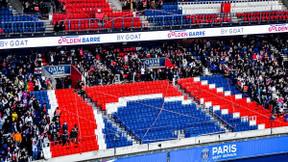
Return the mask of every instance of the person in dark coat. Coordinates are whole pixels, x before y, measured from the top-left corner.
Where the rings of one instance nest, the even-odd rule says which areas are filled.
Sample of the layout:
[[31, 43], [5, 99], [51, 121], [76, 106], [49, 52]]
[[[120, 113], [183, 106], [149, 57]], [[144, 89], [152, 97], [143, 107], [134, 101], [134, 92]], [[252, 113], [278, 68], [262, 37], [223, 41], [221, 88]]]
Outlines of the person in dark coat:
[[66, 129], [63, 133], [62, 137], [63, 143], [64, 146], [66, 144], [69, 137], [68, 136], [67, 130]]
[[77, 141], [78, 133], [78, 129], [76, 123], [75, 126], [71, 131], [70, 136], [70, 138], [75, 140], [76, 143]]
[[62, 127], [63, 131], [64, 133], [64, 131], [68, 131], [68, 126], [66, 122], [67, 121], [65, 121]]

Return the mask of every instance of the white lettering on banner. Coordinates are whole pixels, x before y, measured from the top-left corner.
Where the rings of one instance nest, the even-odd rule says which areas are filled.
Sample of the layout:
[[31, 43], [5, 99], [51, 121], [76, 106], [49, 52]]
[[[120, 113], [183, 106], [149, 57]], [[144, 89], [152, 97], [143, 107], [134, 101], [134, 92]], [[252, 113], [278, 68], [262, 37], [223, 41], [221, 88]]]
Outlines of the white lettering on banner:
[[0, 47], [5, 47], [3, 48], [10, 46], [11, 47], [15, 47], [13, 46], [18, 47], [28, 46], [27, 45], [28, 39], [24, 40], [16, 40], [4, 41], [0, 41]]
[[168, 38], [181, 38], [190, 37], [201, 36], [205, 36], [205, 31], [198, 31], [188, 32], [185, 30], [180, 30], [176, 31], [170, 31], [168, 34]]
[[287, 28], [286, 24], [283, 24], [279, 25], [271, 25], [268, 30], [270, 31], [268, 32], [277, 31], [288, 31], [288, 26]]
[[212, 149], [212, 158], [213, 160], [218, 159], [224, 157], [222, 158], [236, 156], [237, 154], [237, 145], [235, 144], [231, 145], [226, 145], [214, 147]]
[[100, 42], [100, 37], [89, 37], [85, 38], [86, 37], [82, 38], [82, 43], [86, 43], [91, 42], [89, 43], [94, 42]]
[[58, 43], [59, 45], [64, 44], [78, 44], [89, 43], [93, 43], [100, 42], [100, 38], [98, 35], [97, 37], [95, 36], [86, 37], [74, 36], [63, 36], [65, 37], [61, 37], [58, 41]]
[[65, 73], [65, 69], [64, 66], [50, 66], [48, 69], [49, 72], [54, 75], [58, 74], [62, 74]]
[[221, 34], [240, 34], [244, 33], [244, 27], [240, 28], [228, 29], [221, 29]]
[[148, 41], [165, 40], [172, 39], [195, 38], [213, 37], [222, 36], [227, 36], [246, 35], [257, 34], [280, 33], [288, 32], [288, 24], [272, 24], [270, 25], [259, 25], [247, 26], [225, 27], [205, 28], [197, 29], [175, 30], [157, 31], [137, 32], [121, 34], [120, 33], [102, 34], [81, 35], [67, 36], [41, 37], [28, 38], [8, 39], [0, 39], [0, 50], [4, 49], [23, 48], [38, 47], [65, 46], [72, 45], [82, 45], [112, 43], [129, 42]]
[[128, 40], [126, 41], [133, 40], [140, 40], [141, 38], [141, 34], [126, 34], [124, 35], [117, 35], [117, 39], [118, 41], [121, 40]]
[[145, 64], [152, 66], [160, 66], [160, 59], [147, 59], [145, 62]]

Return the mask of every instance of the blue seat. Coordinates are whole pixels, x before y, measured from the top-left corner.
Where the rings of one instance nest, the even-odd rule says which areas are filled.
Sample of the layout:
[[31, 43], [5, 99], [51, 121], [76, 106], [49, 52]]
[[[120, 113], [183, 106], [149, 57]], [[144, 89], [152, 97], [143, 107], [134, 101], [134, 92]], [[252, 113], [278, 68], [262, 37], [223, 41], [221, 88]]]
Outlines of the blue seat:
[[[197, 109], [195, 104], [186, 105], [182, 105], [181, 101], [169, 102], [164, 104], [164, 109], [168, 110], [172, 110], [174, 112], [182, 113], [197, 117], [198, 119], [186, 117], [169, 112], [165, 111], [162, 112], [157, 121], [149, 130], [145, 137], [144, 136], [148, 129], [153, 123], [155, 119], [158, 115], [160, 111], [154, 108], [147, 106], [148, 105], [155, 107], [161, 107], [164, 101], [162, 97], [159, 99], [141, 100], [136, 102], [128, 102], [126, 107], [119, 107], [117, 112], [113, 115], [117, 122], [120, 123], [132, 131], [134, 135], [138, 137], [140, 141], [143, 140], [143, 143], [147, 143], [159, 141], [168, 140], [172, 138], [177, 138], [177, 135], [173, 134], [173, 130], [185, 129], [197, 126], [196, 122], [203, 122], [205, 123], [198, 126], [202, 126], [198, 130], [204, 130], [199, 132], [203, 134], [207, 133], [218, 132], [221, 128], [216, 124], [204, 113]], [[145, 105], [141, 105], [143, 102]], [[210, 124], [205, 122], [211, 122]], [[189, 137], [192, 135], [186, 135]]]

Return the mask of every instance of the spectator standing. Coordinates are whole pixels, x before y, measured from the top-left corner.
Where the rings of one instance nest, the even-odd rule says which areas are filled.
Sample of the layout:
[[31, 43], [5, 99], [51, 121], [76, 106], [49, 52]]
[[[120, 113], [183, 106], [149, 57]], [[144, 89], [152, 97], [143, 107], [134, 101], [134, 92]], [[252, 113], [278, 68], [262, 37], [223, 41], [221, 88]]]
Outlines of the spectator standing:
[[19, 132], [18, 130], [16, 134], [15, 134], [13, 138], [16, 143], [16, 144], [19, 148], [21, 141], [22, 143], [22, 137], [20, 133]]

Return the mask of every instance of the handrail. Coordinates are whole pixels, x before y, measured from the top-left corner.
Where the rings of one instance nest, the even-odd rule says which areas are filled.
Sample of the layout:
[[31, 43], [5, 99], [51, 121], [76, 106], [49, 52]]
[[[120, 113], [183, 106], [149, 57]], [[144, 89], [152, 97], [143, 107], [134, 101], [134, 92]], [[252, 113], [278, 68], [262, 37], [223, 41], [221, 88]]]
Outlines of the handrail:
[[18, 11], [16, 12], [23, 13], [24, 9], [23, 5], [21, 4], [19, 0], [8, 0], [11, 5], [12, 7], [13, 5], [13, 9], [14, 8]]
[[249, 1], [245, 0], [224, 0], [220, 1], [222, 0], [219, 0], [215, 1], [198, 1], [182, 2], [168, 2], [168, 4], [165, 3], [162, 4], [165, 5], [175, 5], [173, 4], [169, 4], [170, 3], [175, 3], [179, 5], [179, 4], [181, 5], [182, 4], [186, 5], [187, 4], [211, 4], [226, 3], [234, 3], [247, 2], [245, 3], [249, 2], [247, 3], [252, 2], [264, 2], [277, 1], [275, 0], [255, 0], [251, 1], [247, 0]]
[[[259, 115], [268, 119], [271, 119], [265, 115], [261, 114], [256, 111], [254, 111], [240, 104], [236, 103], [234, 103], [240, 107], [245, 108], [245, 109], [255, 113]], [[226, 101], [231, 103], [232, 101], [229, 100], [223, 97], [217, 95], [213, 93], [203, 89], [204, 92], [208, 93], [213, 96], [217, 98], [222, 98], [220, 99], [226, 100]], [[200, 90], [195, 90], [198, 91], [202, 91]], [[199, 92], [198, 96], [200, 94]], [[195, 95], [195, 96], [199, 97], [196, 95]], [[192, 86], [194, 86], [193, 84]]]
[[115, 113], [114, 115], [116, 116], [116, 120], [120, 120], [122, 124], [123, 123], [127, 129], [128, 130], [129, 129], [135, 136], [141, 140], [144, 140], [141, 138], [129, 127], [128, 127], [127, 123], [126, 125], [125, 122], [120, 119], [122, 118], [118, 117]]
[[[247, 93], [243, 93], [241, 89], [240, 90], [239, 86], [234, 84], [230, 79], [231, 78], [227, 78], [227, 80], [233, 84], [241, 93], [246, 95], [250, 97], [251, 96]], [[253, 98], [252, 98], [249, 99], [253, 101], [256, 102]], [[262, 105], [261, 106], [262, 108], [266, 108]], [[269, 110], [264, 109], [267, 111]]]
[[[35, 24], [39, 23], [43, 23], [43, 27], [42, 25], [40, 28], [44, 28], [44, 32], [46, 29], [46, 22], [42, 21], [16, 21], [12, 22], [2, 22], [0, 23], [3, 28], [6, 25], [8, 25], [12, 27], [12, 28], [16, 27], [15, 28], [19, 27], [17, 28], [23, 29], [23, 31], [19, 31], [15, 33], [32, 33], [43, 32], [42, 29], [39, 30], [41, 31], [37, 31], [37, 25]], [[30, 28], [29, 29], [33, 28], [34, 31], [25, 31], [26, 28]], [[32, 23], [32, 26], [29, 25]], [[18, 25], [21, 24], [21, 26]], [[3, 32], [2, 34], [4, 34]]]
[[[103, 29], [105, 28], [105, 24], [112, 23], [112, 28], [114, 28], [115, 21], [117, 21], [121, 20], [122, 27], [124, 27], [125, 20], [131, 20], [131, 26], [132, 28], [136, 28], [137, 27], [135, 23], [135, 22], [139, 21], [143, 21], [138, 17], [114, 17], [110, 18], [103, 18], [102, 22], [99, 18], [77, 19], [73, 19], [59, 20], [58, 22], [62, 23], [62, 22], [66, 25], [68, 25], [68, 30], [71, 31], [72, 31], [71, 27], [73, 21], [73, 25], [78, 25], [78, 27], [80, 27], [82, 23], [82, 21], [88, 21], [88, 29], [83, 29], [86, 30], [93, 30], [91, 27], [92, 21], [96, 21], [97, 22], [93, 22], [98, 24], [98, 28], [101, 29], [101, 28]], [[68, 22], [67, 24], [65, 23]], [[75, 22], [76, 20], [76, 24]]]
[[232, 125], [222, 118], [212, 110], [209, 108], [208, 109], [213, 115], [214, 116], [215, 116], [223, 122], [228, 125], [232, 128], [235, 129], [236, 126], [232, 126]]
[[[142, 26], [143, 23], [141, 22], [144, 21], [139, 18], [141, 17], [111, 17], [109, 18], [103, 18], [103, 20], [97, 18], [77, 19], [71, 19], [61, 20], [57, 22], [62, 22], [66, 25], [68, 25], [68, 30], [71, 31], [72, 31], [71, 26], [72, 25], [71, 22], [74, 22], [73, 24], [76, 25], [81, 26], [81, 21], [89, 21], [88, 29], [83, 29], [86, 30], [94, 30], [96, 29], [91, 29], [91, 21], [97, 21], [99, 30], [100, 29], [105, 29], [105, 24], [111, 23], [112, 27], [111, 26], [107, 28], [117, 28], [118, 27], [114, 27], [115, 21], [119, 21], [119, 19], [121, 24], [120, 28], [123, 28], [125, 23], [125, 20], [129, 20], [130, 23], [131, 21], [131, 28], [135, 28], [140, 26], [136, 26], [135, 22], [136, 22], [140, 21]], [[179, 14], [175, 15], [162, 15], [148, 16], [148, 19], [152, 18], [153, 20], [154, 21], [150, 23], [153, 24], [153, 27], [163, 27], [167, 25], [164, 23], [166, 19], [166, 17], [169, 17], [169, 19], [174, 20], [178, 19], [180, 16], [181, 18], [182, 19], [178, 21], [182, 23], [180, 24], [173, 24], [170, 26], [175, 26], [184, 25], [182, 26], [188, 25], [192, 25], [190, 24], [185, 24], [185, 22], [184, 17], [189, 16], [189, 21], [191, 22], [195, 18], [190, 15], [183, 15]], [[200, 20], [207, 20], [206, 15], [217, 15], [217, 18], [213, 16], [208, 20], [213, 20], [213, 23], [217, 19], [225, 17], [229, 19], [231, 19], [231, 14], [227, 14], [219, 13], [217, 14], [195, 14], [196, 18], [199, 15], [203, 16], [204, 17]], [[160, 17], [163, 23], [162, 25], [156, 25], [155, 19], [156, 19]], [[221, 21], [220, 22], [216, 22], [221, 24], [227, 22]], [[75, 23], [75, 20], [76, 21], [78, 22]], [[68, 24], [65, 23], [68, 22]]]
[[[245, 109], [255, 113], [259, 115], [268, 119], [271, 119], [265, 115], [261, 114], [246, 107], [241, 105], [242, 104], [234, 103], [237, 105], [243, 108], [245, 108]], [[223, 98], [221, 99], [225, 100], [229, 102], [233, 102], [223, 97], [221, 97], [212, 93], [208, 91], [204, 90], [205, 91], [210, 94], [218, 98]]]

